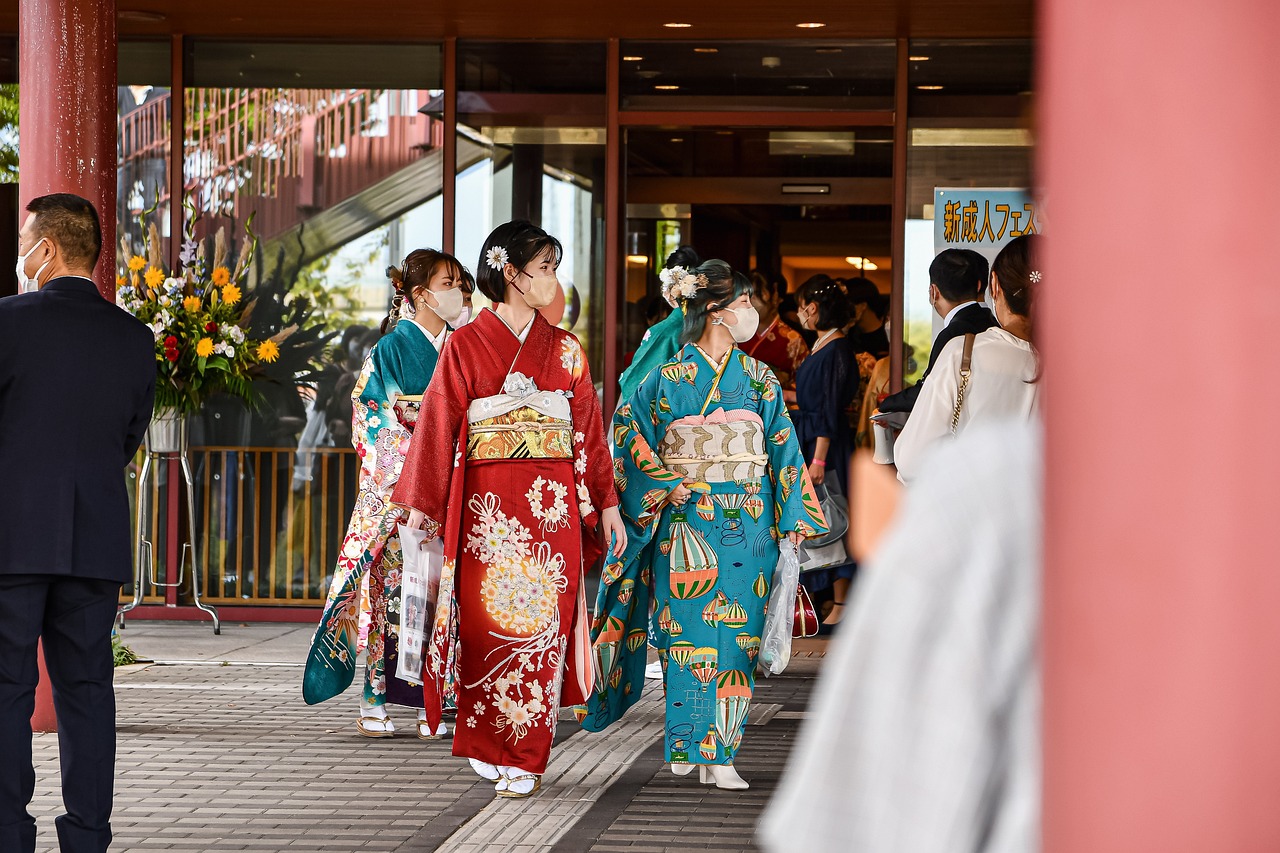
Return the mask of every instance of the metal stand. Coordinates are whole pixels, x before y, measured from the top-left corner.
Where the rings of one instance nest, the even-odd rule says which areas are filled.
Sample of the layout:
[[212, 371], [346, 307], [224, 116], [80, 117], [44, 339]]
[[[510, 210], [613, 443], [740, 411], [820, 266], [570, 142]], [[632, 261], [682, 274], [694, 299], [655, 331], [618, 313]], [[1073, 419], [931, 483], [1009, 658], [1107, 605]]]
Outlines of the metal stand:
[[[196, 561], [194, 480], [187, 452], [186, 418], [178, 415], [166, 413], [157, 415], [147, 433], [146, 453], [136, 486], [136, 550], [133, 601], [119, 607], [116, 620], [119, 628], [124, 628], [124, 614], [142, 604], [146, 582], [157, 588], [175, 588], [183, 586], [184, 573], [189, 561], [191, 574], [191, 586], [195, 607], [211, 615], [215, 635], [220, 634], [220, 622], [216, 608], [202, 602]], [[179, 462], [185, 487], [188, 517], [188, 541], [183, 543], [176, 581], [172, 583], [162, 582], [156, 575], [153, 543], [145, 538], [143, 522], [146, 517], [152, 489], [150, 479], [153, 474], [158, 478], [160, 469], [153, 464], [155, 460], [171, 461], [175, 459]]]

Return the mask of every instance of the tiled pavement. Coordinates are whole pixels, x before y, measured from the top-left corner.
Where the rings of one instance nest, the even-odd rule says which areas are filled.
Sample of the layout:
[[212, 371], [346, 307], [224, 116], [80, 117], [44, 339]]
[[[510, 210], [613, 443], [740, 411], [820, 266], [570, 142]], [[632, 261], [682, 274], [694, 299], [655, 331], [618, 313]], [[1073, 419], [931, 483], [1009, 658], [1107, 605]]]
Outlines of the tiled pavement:
[[[400, 736], [385, 740], [362, 739], [354, 731], [355, 703], [348, 696], [311, 708], [300, 702], [299, 667], [311, 629], [304, 626], [225, 626], [220, 639], [200, 624], [138, 622], [125, 631], [126, 641], [145, 657], [184, 663], [126, 668], [117, 675], [119, 743], [113, 851], [152, 850], [223, 851], [507, 851], [529, 853], [582, 851], [751, 850], [755, 823], [774, 787], [795, 737], [821, 656], [821, 644], [800, 647], [786, 676], [761, 681], [737, 767], [753, 788], [737, 794], [699, 785], [694, 777], [676, 778], [663, 766], [659, 740], [662, 703], [655, 684], [622, 723], [600, 736], [583, 732], [571, 721], [563, 721], [542, 793], [526, 801], [497, 800], [461, 759], [451, 757], [447, 741], [425, 742], [412, 737], [412, 712], [399, 708]], [[39, 821], [41, 850], [54, 850], [52, 819], [60, 811], [56, 735], [36, 735], [37, 796], [31, 810]]]

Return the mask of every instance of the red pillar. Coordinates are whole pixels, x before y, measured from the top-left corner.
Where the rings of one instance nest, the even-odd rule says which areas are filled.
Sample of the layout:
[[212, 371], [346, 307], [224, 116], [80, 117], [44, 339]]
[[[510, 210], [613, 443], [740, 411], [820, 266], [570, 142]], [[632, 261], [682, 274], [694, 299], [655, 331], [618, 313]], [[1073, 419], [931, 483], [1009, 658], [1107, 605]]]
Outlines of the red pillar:
[[73, 192], [94, 202], [102, 221], [104, 251], [93, 276], [101, 292], [114, 300], [117, 117], [116, 94], [117, 33], [115, 0], [20, 0], [19, 43], [22, 47], [19, 72], [20, 122], [20, 203], [24, 206], [32, 198], [55, 192]]
[[1273, 332], [1280, 324], [1274, 204], [1280, 173], [1275, 141], [1280, 128], [1275, 37], [1280, 31], [1280, 4], [1265, 0], [1045, 0], [1042, 9], [1041, 177], [1051, 223], [1039, 331], [1046, 360], [1047, 463], [1044, 658], [1045, 853], [1185, 853], [1280, 849], [1280, 682], [1274, 671], [1280, 652], [1280, 564], [1275, 537], [1280, 489], [1280, 398], [1270, 388]]
[[[19, 42], [22, 46], [19, 71], [20, 123], [19, 197], [22, 207], [34, 197], [55, 192], [73, 192], [91, 200], [97, 208], [102, 222], [104, 249], [94, 277], [100, 291], [114, 301], [114, 264], [116, 189], [116, 71], [117, 49], [115, 0], [20, 0]], [[32, 726], [35, 731], [56, 731], [51, 691], [41, 654], [40, 683]]]

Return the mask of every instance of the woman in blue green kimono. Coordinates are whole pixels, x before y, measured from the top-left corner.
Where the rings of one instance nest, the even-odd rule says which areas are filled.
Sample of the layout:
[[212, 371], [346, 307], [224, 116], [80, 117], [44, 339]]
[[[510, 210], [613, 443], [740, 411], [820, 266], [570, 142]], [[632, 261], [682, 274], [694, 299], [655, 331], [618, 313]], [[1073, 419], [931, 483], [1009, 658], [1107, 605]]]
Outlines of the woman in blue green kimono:
[[750, 702], [770, 586], [780, 547], [797, 547], [802, 539], [828, 529], [811, 487], [777, 379], [769, 369], [736, 347], [754, 334], [760, 317], [750, 303], [751, 282], [721, 261], [708, 261], [695, 270], [692, 285], [679, 291], [685, 313], [683, 345], [672, 360], [650, 373], [614, 416], [615, 476], [629, 538], [623, 557], [606, 562], [593, 625], [593, 641], [599, 672], [595, 691], [579, 712], [584, 729], [599, 731], [618, 718], [640, 697], [647, 640], [655, 645], [663, 663], [666, 698], [665, 755], [677, 776], [699, 767], [701, 781], [736, 790], [748, 787], [733, 768]]
[[684, 323], [684, 313], [681, 309], [681, 301], [676, 295], [682, 281], [687, 276], [702, 262], [693, 247], [681, 246], [669, 255], [660, 276], [662, 297], [675, 309], [668, 316], [648, 329], [634, 355], [631, 363], [619, 378], [620, 404], [625, 403], [632, 395], [640, 384], [654, 369], [670, 360], [681, 347], [680, 337]]
[[451, 328], [469, 311], [470, 291], [465, 270], [453, 256], [436, 251], [418, 249], [408, 255], [400, 268], [390, 267], [387, 272], [396, 290], [391, 310], [381, 327], [385, 335], [372, 347], [353, 390], [353, 442], [361, 463], [357, 497], [324, 610], [307, 659], [303, 684], [304, 700], [311, 705], [340, 694], [352, 683], [359, 651], [366, 650], [366, 668], [357, 729], [365, 737], [391, 737], [396, 729], [384, 709], [387, 702], [419, 708], [417, 735], [427, 740], [444, 734], [443, 728], [434, 732], [426, 722], [424, 689], [397, 678], [402, 556], [396, 525], [402, 513], [389, 501], [404, 462], [423, 397]]

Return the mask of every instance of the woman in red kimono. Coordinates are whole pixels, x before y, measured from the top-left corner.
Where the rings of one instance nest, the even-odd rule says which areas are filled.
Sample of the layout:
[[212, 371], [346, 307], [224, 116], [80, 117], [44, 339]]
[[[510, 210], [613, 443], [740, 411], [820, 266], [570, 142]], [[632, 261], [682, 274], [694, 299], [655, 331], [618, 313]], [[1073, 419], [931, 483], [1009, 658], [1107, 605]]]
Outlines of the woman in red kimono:
[[593, 670], [582, 581], [584, 569], [598, 557], [597, 523], [617, 555], [626, 546], [600, 408], [581, 345], [573, 334], [550, 325], [537, 310], [551, 303], [559, 284], [555, 274], [562, 252], [560, 242], [526, 221], [503, 224], [487, 238], [476, 278], [477, 287], [495, 304], [452, 335], [427, 391], [416, 434], [432, 438], [412, 444], [392, 501], [411, 510], [409, 524], [442, 536], [445, 559], [425, 675], [439, 680], [436, 688], [456, 696], [457, 720], [453, 754], [468, 758], [478, 775], [495, 782], [498, 796], [526, 797], [537, 791], [550, 755], [559, 707], [584, 702], [593, 685]]

